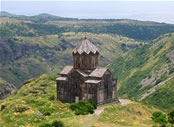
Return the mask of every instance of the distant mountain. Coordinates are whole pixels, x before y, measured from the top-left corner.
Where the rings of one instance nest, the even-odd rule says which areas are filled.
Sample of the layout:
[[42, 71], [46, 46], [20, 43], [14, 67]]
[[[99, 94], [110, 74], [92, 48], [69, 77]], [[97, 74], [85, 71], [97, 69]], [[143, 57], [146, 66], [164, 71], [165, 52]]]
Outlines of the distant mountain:
[[37, 18], [35, 17], [42, 18], [55, 18], [59, 19], [60, 18], [64, 18], [62, 17], [56, 16], [49, 14], [45, 13], [37, 14], [39, 15], [30, 16], [18, 15], [14, 14], [4, 11], [0, 11], [0, 17], [22, 17], [20, 16], [28, 17]]
[[27, 17], [23, 15], [18, 15], [14, 14], [4, 11], [0, 11], [0, 17], [15, 17], [13, 18], [18, 17]]
[[57, 16], [45, 13], [42, 13], [37, 15], [31, 16], [17, 15], [13, 14], [3, 11], [0, 12], [0, 17], [4, 17], [15, 18], [19, 20], [28, 20], [34, 22], [41, 22], [39, 23], [48, 21], [61, 20], [79, 20], [76, 18], [69, 18]]
[[68, 20], [73, 20], [71, 21], [75, 20], [79, 20], [75, 18], [67, 18], [53, 15], [45, 13], [44, 13], [37, 15], [28, 17], [33, 21], [38, 22], [38, 21], [41, 22], [54, 21], [66, 20], [64, 21]]
[[13, 17], [17, 15], [13, 14], [12, 14], [5, 11], [1, 11], [0, 13], [0, 17]]
[[54, 19], [62, 19], [63, 17], [53, 15], [45, 13], [40, 13], [42, 14], [35, 15], [30, 17], [34, 17], [45, 18], [52, 18], [49, 20]]
[[141, 101], [152, 104], [164, 109], [172, 109], [174, 106], [174, 51], [174, 33], [169, 34], [163, 35], [158, 38], [154, 40], [150, 43], [136, 49], [132, 51], [128, 52], [118, 59], [115, 60], [110, 66], [111, 70], [114, 72], [115, 77], [118, 77], [119, 85], [119, 95], [124, 98], [128, 98], [134, 100]]

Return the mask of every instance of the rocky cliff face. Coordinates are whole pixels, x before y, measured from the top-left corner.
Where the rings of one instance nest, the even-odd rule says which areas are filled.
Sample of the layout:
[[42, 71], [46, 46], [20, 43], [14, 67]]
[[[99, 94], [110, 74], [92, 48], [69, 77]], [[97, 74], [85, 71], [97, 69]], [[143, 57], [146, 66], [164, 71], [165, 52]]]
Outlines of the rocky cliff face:
[[22, 44], [14, 43], [15, 42], [11, 39], [8, 39], [8, 41], [6, 41], [0, 40], [0, 64], [2, 64], [6, 63], [10, 61], [16, 60], [24, 56], [29, 56], [31, 55], [40, 49], [39, 45]]
[[13, 84], [9, 84], [9, 83], [0, 78], [0, 99], [2, 99], [16, 91], [16, 89], [14, 85]]

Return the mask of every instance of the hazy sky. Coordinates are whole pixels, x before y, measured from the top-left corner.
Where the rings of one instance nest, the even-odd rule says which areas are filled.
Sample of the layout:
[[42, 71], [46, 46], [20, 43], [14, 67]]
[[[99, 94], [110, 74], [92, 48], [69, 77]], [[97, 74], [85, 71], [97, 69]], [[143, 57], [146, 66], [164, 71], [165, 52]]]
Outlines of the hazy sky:
[[8, 0], [4, 1], [1, 1], [1, 11], [7, 11], [11, 13], [23, 15], [35, 15], [41, 13], [47, 13], [59, 16], [67, 17], [86, 18], [114, 18], [118, 19], [123, 18], [128, 18], [142, 20], [156, 21], [160, 22], [173, 23], [174, 25], [174, 1], [172, 0], [166, 2], [162, 0], [158, 1], [157, 0], [153, 0], [153, 2], [149, 0], [143, 1], [137, 0], [133, 2], [129, 0], [119, 1], [118, 0], [110, 1], [98, 0], [94, 1], [90, 0], [86, 1], [78, 0], [79, 1], [68, 0], [62, 1], [56, 0], [48, 1], [44, 0], [33, 1], [35, 0], [30, 1], [24, 0], [17, 1], [13, 0]]

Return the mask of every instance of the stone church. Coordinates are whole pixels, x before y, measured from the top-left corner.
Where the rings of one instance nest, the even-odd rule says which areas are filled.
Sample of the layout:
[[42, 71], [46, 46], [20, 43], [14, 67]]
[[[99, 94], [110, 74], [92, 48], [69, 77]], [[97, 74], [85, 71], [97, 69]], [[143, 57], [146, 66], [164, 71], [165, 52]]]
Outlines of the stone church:
[[101, 105], [106, 103], [117, 102], [119, 101], [117, 97], [117, 81], [113, 76], [109, 69], [108, 69], [104, 67], [100, 67], [98, 66], [99, 62], [99, 51], [95, 45], [94, 45], [85, 37], [81, 42], [72, 52], [73, 57], [74, 61], [74, 65], [72, 66], [65, 66], [61, 72], [60, 73], [61, 76], [56, 79], [57, 83], [57, 99], [58, 99], [64, 103], [72, 103], [77, 102], [80, 100], [88, 100], [98, 105]]

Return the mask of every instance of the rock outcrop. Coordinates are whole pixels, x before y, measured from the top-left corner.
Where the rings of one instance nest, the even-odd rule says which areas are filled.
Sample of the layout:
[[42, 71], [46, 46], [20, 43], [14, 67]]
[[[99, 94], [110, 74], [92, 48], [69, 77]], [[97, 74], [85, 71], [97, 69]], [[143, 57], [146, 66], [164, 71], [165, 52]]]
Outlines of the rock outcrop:
[[15, 92], [16, 90], [15, 86], [14, 85], [7, 82], [0, 78], [0, 99], [2, 99]]

